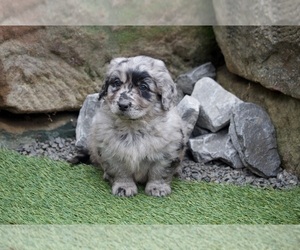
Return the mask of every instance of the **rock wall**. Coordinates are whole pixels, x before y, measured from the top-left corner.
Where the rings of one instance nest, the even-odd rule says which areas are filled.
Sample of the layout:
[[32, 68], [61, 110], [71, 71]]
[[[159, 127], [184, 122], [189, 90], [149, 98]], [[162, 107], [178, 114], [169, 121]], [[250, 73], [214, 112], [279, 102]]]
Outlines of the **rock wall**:
[[218, 68], [217, 75], [217, 80], [224, 88], [244, 101], [256, 103], [266, 109], [276, 129], [278, 148], [282, 163], [282, 167], [295, 173], [300, 176], [300, 120], [300, 100], [290, 97], [279, 92], [269, 90], [258, 84], [242, 78], [229, 72], [226, 67]]
[[83, 102], [88, 94], [97, 92], [102, 84], [107, 63], [114, 57], [121, 56], [132, 56], [142, 54], [158, 58], [164, 60], [174, 77], [197, 63], [203, 63], [212, 60], [217, 47], [212, 27], [102, 27], [98, 26], [74, 27], [69, 26], [29, 27], [8, 27], [0, 27], [0, 110], [7, 110], [14, 113], [38, 113], [79, 110]]

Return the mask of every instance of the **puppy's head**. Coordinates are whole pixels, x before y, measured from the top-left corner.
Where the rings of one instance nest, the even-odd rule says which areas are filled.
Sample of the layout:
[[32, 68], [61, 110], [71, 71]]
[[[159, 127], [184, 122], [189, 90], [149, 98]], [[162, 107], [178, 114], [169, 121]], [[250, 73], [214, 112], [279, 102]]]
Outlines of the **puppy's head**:
[[109, 106], [112, 113], [128, 119], [139, 119], [152, 113], [162, 113], [173, 107], [176, 95], [176, 87], [164, 63], [160, 60], [144, 56], [136, 56], [138, 57], [122, 58], [117, 58], [112, 60], [108, 68], [105, 83], [100, 93], [99, 98], [104, 98]]

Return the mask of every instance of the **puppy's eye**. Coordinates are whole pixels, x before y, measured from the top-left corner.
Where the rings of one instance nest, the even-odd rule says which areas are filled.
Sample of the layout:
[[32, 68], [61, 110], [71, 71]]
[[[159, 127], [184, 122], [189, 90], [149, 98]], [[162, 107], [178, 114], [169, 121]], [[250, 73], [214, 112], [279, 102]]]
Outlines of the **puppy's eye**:
[[117, 78], [118, 79], [114, 79], [111, 84], [112, 86], [117, 88], [121, 86], [122, 84], [121, 80]]
[[149, 87], [147, 83], [143, 82], [139, 85], [139, 89], [142, 91], [146, 91], [149, 90]]

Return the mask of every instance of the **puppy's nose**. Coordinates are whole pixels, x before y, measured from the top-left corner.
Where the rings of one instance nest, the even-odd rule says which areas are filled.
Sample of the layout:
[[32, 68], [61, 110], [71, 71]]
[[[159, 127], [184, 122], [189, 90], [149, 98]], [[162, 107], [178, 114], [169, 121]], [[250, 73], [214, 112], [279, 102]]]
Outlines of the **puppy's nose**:
[[122, 111], [126, 111], [131, 105], [131, 103], [130, 102], [120, 101], [119, 100], [118, 105], [120, 110]]

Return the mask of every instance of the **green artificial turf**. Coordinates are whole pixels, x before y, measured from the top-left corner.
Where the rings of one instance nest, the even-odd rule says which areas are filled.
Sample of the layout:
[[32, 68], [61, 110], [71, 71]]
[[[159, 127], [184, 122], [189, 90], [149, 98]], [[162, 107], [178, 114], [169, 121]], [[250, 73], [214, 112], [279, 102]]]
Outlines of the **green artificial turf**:
[[111, 193], [109, 184], [103, 180], [101, 171], [91, 166], [81, 165], [73, 167], [64, 162], [60, 162], [42, 158], [26, 157], [13, 152], [1, 149], [0, 154], [0, 224], [74, 224], [78, 223], [93, 224], [120, 224], [124, 225], [135, 224], [151, 225], [158, 224], [300, 224], [300, 187], [287, 190], [266, 190], [249, 187], [241, 187], [230, 185], [211, 184], [203, 182], [194, 182], [182, 181], [175, 179], [172, 184], [172, 194], [164, 198], [148, 197], [144, 192], [144, 187], [140, 186], [138, 195], [131, 198], [114, 197]]

